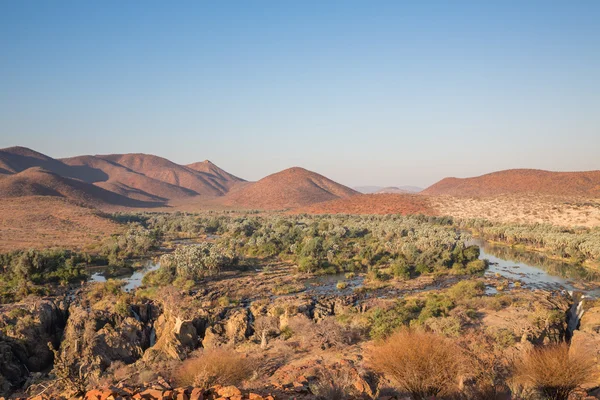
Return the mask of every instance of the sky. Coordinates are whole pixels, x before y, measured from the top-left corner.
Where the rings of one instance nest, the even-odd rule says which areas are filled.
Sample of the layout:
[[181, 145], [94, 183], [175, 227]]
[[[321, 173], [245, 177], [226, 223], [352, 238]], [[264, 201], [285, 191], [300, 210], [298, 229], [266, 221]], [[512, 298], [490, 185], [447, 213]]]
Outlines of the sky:
[[0, 2], [0, 148], [20, 144], [57, 158], [84, 154], [135, 153], [157, 154], [183, 164], [209, 159], [231, 173], [252, 181], [291, 166], [303, 166], [347, 185], [429, 185], [446, 176], [467, 177], [509, 168], [536, 168], [554, 170], [600, 170], [600, 0], [559, 1], [549, 0], [449, 1], [227, 1], [49, 1], [9, 0]]

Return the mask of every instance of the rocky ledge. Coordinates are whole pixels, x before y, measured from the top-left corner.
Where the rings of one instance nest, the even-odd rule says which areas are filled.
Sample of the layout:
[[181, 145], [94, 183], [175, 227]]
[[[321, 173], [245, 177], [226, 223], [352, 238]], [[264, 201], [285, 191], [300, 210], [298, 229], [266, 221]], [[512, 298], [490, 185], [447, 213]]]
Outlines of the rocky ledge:
[[[201, 388], [187, 387], [173, 388], [163, 380], [154, 384], [137, 388], [124, 385], [111, 386], [107, 388], [90, 390], [85, 395], [67, 398], [69, 399], [88, 400], [117, 400], [136, 399], [159, 400], [270, 400], [274, 400], [277, 398], [272, 395], [262, 395], [251, 392], [243, 392], [235, 386], [216, 386], [206, 390]], [[32, 397], [24, 398], [17, 398], [17, 400], [22, 400], [26, 399], [35, 400], [53, 400], [58, 398], [44, 394]], [[0, 400], [5, 400], [1, 396]]]

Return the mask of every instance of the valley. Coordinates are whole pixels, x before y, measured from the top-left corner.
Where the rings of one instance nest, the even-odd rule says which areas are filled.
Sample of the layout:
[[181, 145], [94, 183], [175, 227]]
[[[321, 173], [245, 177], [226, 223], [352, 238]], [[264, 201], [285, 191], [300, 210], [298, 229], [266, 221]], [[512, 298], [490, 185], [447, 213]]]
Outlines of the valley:
[[[417, 372], [427, 392], [449, 399], [532, 398], [541, 389], [530, 377], [540, 371], [535, 357], [566, 357], [582, 367], [575, 385], [569, 389], [569, 399], [584, 399], [598, 394], [599, 309], [600, 219], [595, 172], [548, 178], [546, 171], [508, 171], [468, 180], [444, 180], [418, 193], [394, 187], [357, 191], [304, 168], [292, 167], [251, 183], [205, 161], [182, 166], [160, 157], [143, 154], [81, 156], [57, 160], [21, 146], [0, 150], [0, 360], [0, 394], [12, 398], [60, 399], [79, 398], [217, 399], [424, 398], [408, 379]], [[451, 374], [435, 372], [413, 360], [436, 356], [440, 365], [460, 361]], [[388, 367], [412, 359], [405, 372]], [[424, 374], [436, 377], [432, 382], [423, 379]]]

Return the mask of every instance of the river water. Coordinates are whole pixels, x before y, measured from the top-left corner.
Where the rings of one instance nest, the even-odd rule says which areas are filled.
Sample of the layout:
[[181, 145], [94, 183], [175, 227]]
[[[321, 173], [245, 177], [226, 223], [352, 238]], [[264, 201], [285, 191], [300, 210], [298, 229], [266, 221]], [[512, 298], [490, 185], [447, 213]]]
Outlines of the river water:
[[[500, 276], [513, 280], [519, 280], [524, 287], [532, 289], [563, 290], [600, 298], [600, 288], [597, 283], [600, 282], [600, 274], [591, 271], [581, 266], [568, 264], [550, 259], [536, 252], [517, 250], [507, 246], [495, 245], [480, 239], [469, 240], [468, 245], [475, 244], [480, 247], [480, 259], [486, 259], [490, 261], [490, 267], [485, 273], [489, 276]], [[347, 280], [344, 273], [339, 274], [318, 276], [306, 282], [307, 290], [320, 294], [346, 294], [363, 285], [363, 277], [358, 275]], [[147, 259], [144, 266], [126, 275], [113, 277], [113, 279], [125, 281], [124, 290], [131, 291], [141, 286], [143, 277], [149, 272], [156, 270], [160, 267], [160, 263]], [[90, 282], [104, 282], [108, 279], [105, 277], [106, 269], [93, 271], [90, 278]], [[336, 286], [339, 281], [345, 282], [347, 287], [339, 290]], [[490, 288], [488, 292], [493, 293], [496, 289]]]
[[598, 284], [600, 280], [600, 275], [579, 265], [568, 264], [548, 258], [537, 252], [527, 251], [514, 249], [508, 246], [495, 245], [478, 239], [472, 240], [467, 244], [477, 244], [480, 248], [480, 258], [490, 260], [490, 268], [486, 271], [486, 275], [499, 275], [512, 280], [519, 280], [524, 287], [532, 289], [563, 290], [571, 292], [579, 292], [589, 296], [600, 297], [600, 288]]
[[[112, 277], [109, 279], [113, 279], [125, 282], [125, 283], [122, 289], [128, 292], [133, 290], [141, 286], [143, 277], [149, 272], [156, 270], [160, 267], [160, 263], [150, 260], [146, 260], [144, 266], [135, 270], [131, 273], [125, 275]], [[106, 282], [107, 280], [105, 274], [107, 269], [101, 269], [91, 274], [89, 281], [92, 282]]]

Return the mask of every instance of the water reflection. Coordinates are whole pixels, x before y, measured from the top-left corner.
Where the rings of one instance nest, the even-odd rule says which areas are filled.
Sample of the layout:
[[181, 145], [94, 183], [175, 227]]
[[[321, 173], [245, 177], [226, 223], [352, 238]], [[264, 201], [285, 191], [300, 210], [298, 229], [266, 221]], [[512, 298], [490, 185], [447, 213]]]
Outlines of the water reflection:
[[[141, 286], [143, 278], [147, 273], [156, 270], [160, 267], [160, 263], [151, 260], [147, 260], [145, 265], [141, 268], [137, 269], [132, 273], [125, 275], [111, 277], [107, 279], [113, 279], [125, 282], [125, 283], [122, 289], [128, 292], [133, 290]], [[89, 280], [91, 282], [106, 282], [107, 280], [106, 273], [107, 275], [107, 268], [101, 268], [92, 274]]]
[[600, 288], [593, 283], [600, 281], [600, 274], [590, 270], [580, 265], [572, 265], [548, 258], [539, 253], [517, 249], [507, 246], [495, 245], [478, 239], [469, 241], [469, 244], [477, 244], [481, 250], [480, 258], [489, 260], [491, 264], [486, 274], [498, 274], [509, 279], [517, 279], [531, 288], [558, 290], [578, 291], [589, 295], [600, 296]]

